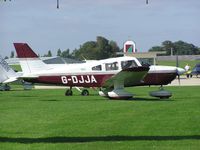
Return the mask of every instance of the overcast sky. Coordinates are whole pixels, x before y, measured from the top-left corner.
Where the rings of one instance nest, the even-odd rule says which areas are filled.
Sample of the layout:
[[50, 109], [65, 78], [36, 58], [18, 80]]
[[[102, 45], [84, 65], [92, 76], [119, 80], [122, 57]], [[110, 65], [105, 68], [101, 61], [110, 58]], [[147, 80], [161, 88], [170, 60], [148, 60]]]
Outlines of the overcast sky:
[[51, 50], [55, 56], [58, 48], [64, 50], [68, 48], [72, 50], [80, 47], [80, 45], [87, 41], [95, 41], [97, 36], [102, 36], [110, 40], [115, 40], [122, 49], [124, 43], [127, 39], [131, 39], [136, 42], [136, 46], [139, 51], [146, 51], [152, 47], [152, 46], [159, 45], [165, 40], [177, 41], [182, 40], [200, 47], [200, 0], [149, 0], [149, 4], [146, 6], [146, 0], [60, 0], [60, 9], [56, 9], [56, 0], [14, 0], [5, 2], [2, 0], [0, 2], [0, 17], [1, 21], [0, 26], [0, 54], [4, 56], [10, 56], [10, 52], [14, 50], [13, 42], [27, 42], [36, 52], [42, 55], [49, 50]]

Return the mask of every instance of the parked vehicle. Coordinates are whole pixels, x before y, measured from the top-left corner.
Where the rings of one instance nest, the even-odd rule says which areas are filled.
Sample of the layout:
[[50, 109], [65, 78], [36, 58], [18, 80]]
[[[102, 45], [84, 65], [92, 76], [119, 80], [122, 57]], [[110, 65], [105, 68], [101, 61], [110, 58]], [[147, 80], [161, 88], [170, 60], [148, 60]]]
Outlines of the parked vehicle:
[[193, 69], [192, 69], [191, 73], [192, 77], [194, 75], [196, 75], [197, 78], [200, 73], [200, 62], [198, 65], [197, 63]]

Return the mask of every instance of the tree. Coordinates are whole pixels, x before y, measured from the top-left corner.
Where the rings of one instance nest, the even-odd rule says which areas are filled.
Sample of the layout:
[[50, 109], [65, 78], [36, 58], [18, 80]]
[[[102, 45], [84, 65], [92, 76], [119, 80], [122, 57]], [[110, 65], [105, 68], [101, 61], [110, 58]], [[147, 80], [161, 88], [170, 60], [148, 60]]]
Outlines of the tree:
[[96, 41], [97, 45], [98, 56], [99, 58], [97, 59], [102, 59], [109, 58], [109, 57], [111, 53], [111, 45], [110, 47], [109, 42], [106, 38], [99, 36], [97, 36], [97, 43]]
[[162, 41], [162, 46], [156, 46], [152, 47], [149, 51], [166, 51], [166, 55], [170, 55], [171, 53], [171, 49], [173, 50], [173, 54], [176, 55], [195, 55], [200, 54], [200, 51], [198, 47], [192, 44], [187, 43], [183, 41], [172, 42], [168, 40], [167, 40], [163, 42]]
[[50, 51], [49, 49], [48, 53], [43, 55], [43, 57], [52, 57], [51, 49]]
[[61, 53], [61, 57], [67, 58], [71, 57], [70, 54], [70, 50], [68, 49], [66, 50], [65, 50]]
[[11, 53], [10, 58], [14, 58], [14, 51], [11, 51]]
[[47, 55], [48, 57], [52, 57], [52, 55], [51, 50], [49, 50]]
[[119, 52], [120, 50], [120, 48], [118, 47], [116, 42], [107, 40], [106, 38], [99, 36], [97, 36], [96, 41], [90, 41], [86, 42], [82, 45], [81, 45], [79, 49], [73, 51], [72, 55], [77, 58], [80, 59], [86, 58], [87, 59], [96, 59], [94, 60], [105, 59], [111, 57], [116, 56], [116, 52]]
[[117, 52], [120, 52], [120, 48], [119, 47], [115, 41], [110, 41], [109, 44], [111, 46], [111, 50], [109, 56], [110, 57], [116, 57], [117, 56]]
[[85, 59], [83, 58], [90, 59], [96, 59], [97, 50], [96, 47], [96, 42], [92, 41], [89, 41], [80, 46], [80, 49], [76, 50], [74, 53], [76, 58], [81, 59]]
[[199, 49], [198, 51], [198, 47], [194, 46], [193, 44], [189, 44], [185, 42], [181, 41], [176, 41], [178, 42], [174, 42], [174, 45], [175, 53], [179, 55], [195, 55], [200, 54]]
[[163, 42], [162, 43], [162, 47], [163, 51], [166, 51], [166, 55], [171, 55], [171, 50], [173, 50], [172, 52], [174, 53], [174, 45], [172, 41], [168, 40], [167, 40]]
[[163, 48], [160, 46], [154, 46], [150, 49], [149, 50], [150, 52], [159, 51], [163, 51]]
[[59, 48], [57, 51], [57, 56], [61, 57], [62, 53], [62, 52]]

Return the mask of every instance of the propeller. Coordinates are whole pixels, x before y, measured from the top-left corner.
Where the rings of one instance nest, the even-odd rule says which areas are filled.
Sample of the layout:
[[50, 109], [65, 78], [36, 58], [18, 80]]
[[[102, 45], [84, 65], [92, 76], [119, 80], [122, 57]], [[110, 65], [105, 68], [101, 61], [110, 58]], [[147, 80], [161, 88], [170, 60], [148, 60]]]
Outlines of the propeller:
[[180, 75], [178, 69], [179, 68], [176, 69], [177, 73], [178, 81], [180, 87]]

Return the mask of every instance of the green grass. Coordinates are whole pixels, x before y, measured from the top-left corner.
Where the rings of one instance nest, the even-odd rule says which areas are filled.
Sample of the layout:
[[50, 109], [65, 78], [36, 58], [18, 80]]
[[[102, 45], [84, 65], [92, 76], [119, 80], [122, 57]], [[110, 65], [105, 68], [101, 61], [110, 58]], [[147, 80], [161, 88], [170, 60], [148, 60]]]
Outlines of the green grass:
[[17, 71], [22, 71], [22, 70], [20, 65], [10, 65], [11, 68]]
[[[200, 60], [183, 60], [185, 61], [181, 60], [179, 62], [179, 67], [180, 67], [184, 68], [186, 65], [187, 64], [192, 67], [190, 68], [192, 68], [198, 63], [200, 63]], [[157, 61], [157, 64], [160, 65], [175, 66], [176, 66], [176, 61]]]
[[200, 145], [200, 96], [199, 92], [200, 87], [165, 87], [174, 93], [173, 97], [168, 100], [161, 100], [154, 98], [148, 96], [148, 91], [157, 90], [157, 87], [140, 87], [128, 88], [127, 90], [136, 94], [135, 99], [130, 101], [122, 100], [116, 101], [112, 100], [108, 100], [97, 95], [97, 92], [91, 90], [91, 96], [86, 97], [80, 96], [78, 92], [74, 91], [74, 96], [70, 97], [64, 97], [64, 90], [38, 90], [24, 91], [17, 87], [19, 89], [8, 92], [0, 92], [0, 149], [5, 150], [15, 149], [24, 150], [29, 149], [33, 150], [38, 149], [46, 149], [50, 150], [59, 149], [93, 149], [97, 150], [108, 149], [137, 149], [177, 150], [199, 149]]

